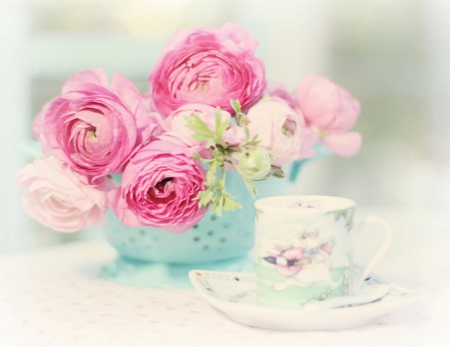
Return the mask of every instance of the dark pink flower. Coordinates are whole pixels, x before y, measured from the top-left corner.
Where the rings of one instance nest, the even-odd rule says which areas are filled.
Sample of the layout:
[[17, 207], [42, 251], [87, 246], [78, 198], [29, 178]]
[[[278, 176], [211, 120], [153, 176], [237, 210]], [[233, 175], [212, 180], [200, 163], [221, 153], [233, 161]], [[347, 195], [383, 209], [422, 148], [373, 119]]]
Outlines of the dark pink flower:
[[138, 91], [130, 81], [119, 75], [114, 75], [110, 87], [105, 70], [98, 69], [82, 71], [70, 77], [63, 87], [62, 95], [51, 102], [45, 111], [43, 123], [43, 134], [42, 145], [47, 148], [57, 157], [68, 164], [74, 170], [81, 173], [98, 177], [104, 176], [111, 173], [120, 173], [124, 165], [135, 148], [149, 137], [158, 125], [157, 115], [146, 113], [142, 98]]
[[156, 106], [162, 114], [166, 116], [184, 104], [205, 104], [213, 106], [218, 106], [223, 110], [234, 113], [229, 100], [239, 100], [243, 109], [247, 109], [261, 98], [266, 85], [264, 64], [253, 55], [258, 44], [246, 30], [236, 24], [226, 24], [222, 29], [212, 28], [187, 28], [180, 31], [164, 46], [162, 58], [156, 63], [149, 77], [149, 85]]
[[198, 206], [198, 200], [194, 200], [199, 192], [205, 189], [204, 181], [206, 173], [201, 163], [197, 160], [192, 158], [192, 151], [167, 141], [156, 140], [140, 148], [130, 160], [123, 172], [121, 186], [112, 192], [108, 196], [115, 214], [124, 224], [131, 226], [150, 226], [163, 229], [175, 233], [181, 233], [198, 223], [208, 210]]

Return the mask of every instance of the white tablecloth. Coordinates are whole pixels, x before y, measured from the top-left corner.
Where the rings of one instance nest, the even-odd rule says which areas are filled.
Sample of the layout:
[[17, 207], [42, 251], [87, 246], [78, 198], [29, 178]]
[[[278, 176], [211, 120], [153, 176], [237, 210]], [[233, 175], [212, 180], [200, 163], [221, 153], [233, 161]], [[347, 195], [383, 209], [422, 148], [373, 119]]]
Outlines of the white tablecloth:
[[421, 290], [429, 294], [428, 298], [414, 305], [380, 318], [375, 324], [352, 330], [328, 332], [284, 332], [258, 329], [237, 324], [202, 300], [194, 289], [171, 290], [134, 287], [106, 281], [98, 277], [99, 267], [115, 258], [116, 252], [104, 242], [85, 242], [48, 248], [32, 253], [0, 257], [0, 347], [101, 346], [278, 346], [433, 346], [450, 346], [450, 280], [450, 260], [446, 248], [450, 241], [448, 225], [445, 214], [422, 210], [418, 212], [404, 211], [393, 213], [386, 211], [382, 214], [394, 227], [394, 239], [391, 251], [379, 266], [377, 272], [406, 287]]

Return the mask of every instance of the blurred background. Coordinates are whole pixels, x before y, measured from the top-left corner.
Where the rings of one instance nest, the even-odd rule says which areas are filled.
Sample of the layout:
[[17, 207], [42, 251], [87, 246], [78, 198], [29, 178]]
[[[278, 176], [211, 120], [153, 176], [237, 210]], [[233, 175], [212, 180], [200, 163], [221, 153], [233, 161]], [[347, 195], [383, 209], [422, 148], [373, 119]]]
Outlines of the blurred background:
[[2, 118], [0, 151], [2, 160], [0, 210], [2, 225], [0, 229], [0, 253], [11, 253], [38, 247], [81, 239], [101, 237], [99, 230], [87, 230], [71, 235], [59, 234], [33, 222], [24, 213], [19, 192], [12, 183], [12, 176], [30, 160], [16, 150], [17, 143], [32, 138], [31, 121], [45, 102], [59, 94], [65, 79], [70, 75], [81, 70], [102, 67], [110, 74], [116, 72], [130, 78], [142, 92], [147, 91], [147, 76], [165, 41], [183, 26], [220, 26], [229, 21], [242, 25], [261, 43], [256, 54], [265, 61], [268, 79], [284, 82], [291, 89], [311, 73], [323, 75], [343, 86], [361, 101], [362, 113], [354, 129], [363, 134], [363, 148], [358, 156], [348, 159], [331, 156], [305, 165], [294, 193], [346, 196], [355, 200], [363, 207], [448, 209], [450, 205], [450, 137], [446, 136], [450, 125], [450, 2], [446, 0], [383, 0], [373, 1], [341, 0], [61, 0], [1, 0], [0, 5], [0, 94]]

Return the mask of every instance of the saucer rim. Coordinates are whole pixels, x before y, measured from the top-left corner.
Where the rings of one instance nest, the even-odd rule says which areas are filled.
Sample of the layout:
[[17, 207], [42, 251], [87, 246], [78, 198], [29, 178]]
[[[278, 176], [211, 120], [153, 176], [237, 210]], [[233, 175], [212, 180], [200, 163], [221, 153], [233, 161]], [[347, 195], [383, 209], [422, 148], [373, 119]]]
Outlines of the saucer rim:
[[[426, 296], [426, 294], [410, 290], [410, 293], [414, 293], [414, 296], [404, 297], [398, 297], [398, 301], [392, 301], [386, 302], [380, 301], [384, 296], [377, 300], [361, 304], [351, 305], [334, 308], [330, 308], [322, 310], [304, 308], [300, 309], [282, 308], [266, 306], [257, 303], [253, 304], [238, 302], [228, 302], [211, 296], [206, 293], [200, 283], [196, 279], [197, 277], [195, 272], [221, 273], [230, 275], [231, 276], [240, 276], [244, 275], [249, 276], [255, 276], [255, 273], [251, 272], [234, 272], [194, 269], [189, 272], [189, 279], [194, 287], [201, 295], [204, 299], [215, 307], [226, 313], [228, 311], [232, 308], [242, 309], [243, 306], [254, 311], [256, 310], [261, 313], [265, 312], [278, 311], [283, 312], [283, 314], [291, 314], [296, 316], [301, 315], [310, 315], [314, 314], [320, 315], [327, 311], [340, 312], [351, 310], [352, 311], [356, 311], [365, 310], [369, 306], [375, 306], [379, 307], [390, 306], [388, 307], [396, 306], [402, 307], [406, 302], [418, 300]], [[380, 278], [377, 274], [372, 273], [369, 277]], [[227, 309], [225, 310], [222, 308], [224, 305]], [[380, 282], [384, 282], [386, 285], [386, 282], [381, 280]], [[212, 304], [213, 301], [216, 304]], [[395, 310], [395, 307], [391, 310]]]

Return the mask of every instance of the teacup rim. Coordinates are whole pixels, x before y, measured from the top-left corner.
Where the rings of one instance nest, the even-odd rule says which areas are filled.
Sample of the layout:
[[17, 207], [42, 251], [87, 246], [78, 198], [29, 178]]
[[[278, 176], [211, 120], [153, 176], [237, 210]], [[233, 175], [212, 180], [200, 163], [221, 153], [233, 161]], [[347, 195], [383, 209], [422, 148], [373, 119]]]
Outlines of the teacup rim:
[[[290, 196], [275, 196], [263, 198], [259, 199], [254, 202], [254, 206], [256, 210], [263, 211], [273, 211], [291, 214], [324, 214], [333, 212], [340, 211], [352, 208], [356, 208], [356, 202], [348, 198], [338, 196], [316, 195], [292, 195]], [[286, 199], [290, 200], [294, 203], [299, 200], [304, 199], [318, 199], [337, 200], [342, 203], [342, 206], [324, 209], [309, 208], [305, 209], [292, 208], [284, 206], [277, 206], [265, 204], [269, 201], [283, 200], [283, 203]]]

